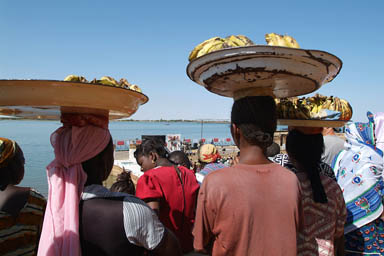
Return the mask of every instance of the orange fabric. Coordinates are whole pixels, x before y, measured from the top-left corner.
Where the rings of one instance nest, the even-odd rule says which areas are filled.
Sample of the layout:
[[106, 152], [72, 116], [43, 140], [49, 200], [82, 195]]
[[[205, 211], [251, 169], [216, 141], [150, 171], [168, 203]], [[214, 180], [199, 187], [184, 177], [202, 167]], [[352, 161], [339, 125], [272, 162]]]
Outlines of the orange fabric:
[[193, 233], [194, 237], [194, 249], [199, 250], [209, 250], [212, 246], [212, 255], [296, 255], [297, 234], [302, 225], [300, 221], [303, 215], [301, 204], [301, 192], [299, 182], [295, 174], [277, 164], [272, 163], [263, 165], [248, 165], [240, 164], [211, 173], [206, 176], [200, 189]]

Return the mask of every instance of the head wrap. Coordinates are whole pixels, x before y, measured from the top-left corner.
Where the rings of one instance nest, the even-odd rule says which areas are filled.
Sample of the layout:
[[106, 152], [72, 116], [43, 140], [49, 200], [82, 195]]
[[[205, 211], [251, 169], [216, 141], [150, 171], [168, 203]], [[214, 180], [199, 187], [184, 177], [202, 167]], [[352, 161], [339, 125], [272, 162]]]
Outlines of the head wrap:
[[4, 167], [8, 164], [9, 160], [13, 158], [15, 155], [16, 149], [16, 145], [15, 141], [5, 138], [1, 138], [0, 136], [0, 168]]
[[216, 162], [217, 159], [221, 157], [216, 148], [213, 144], [205, 144], [201, 146], [199, 150], [199, 161], [203, 162], [204, 163], [209, 163]]
[[337, 181], [343, 192], [348, 214], [344, 230], [344, 233], [348, 233], [373, 221], [379, 217], [383, 211], [382, 194], [383, 184], [384, 186], [382, 175], [384, 166], [383, 153], [380, 149], [376, 147], [375, 138], [375, 122], [372, 114], [368, 111], [367, 115], [368, 119], [367, 123], [356, 122], [347, 126], [345, 134], [346, 136], [345, 150], [341, 151], [334, 160], [333, 164], [333, 168], [336, 174]]
[[63, 114], [61, 119], [63, 126], [55, 131], [51, 136], [51, 143], [54, 149], [55, 158], [47, 167], [47, 171], [49, 190], [47, 206], [44, 219], [43, 227], [38, 250], [38, 255], [81, 255], [81, 250], [79, 236], [79, 205], [80, 199], [87, 177], [82, 167], [81, 163], [94, 157], [106, 148], [111, 138], [108, 128], [108, 118], [85, 114], [81, 115], [73, 114]]

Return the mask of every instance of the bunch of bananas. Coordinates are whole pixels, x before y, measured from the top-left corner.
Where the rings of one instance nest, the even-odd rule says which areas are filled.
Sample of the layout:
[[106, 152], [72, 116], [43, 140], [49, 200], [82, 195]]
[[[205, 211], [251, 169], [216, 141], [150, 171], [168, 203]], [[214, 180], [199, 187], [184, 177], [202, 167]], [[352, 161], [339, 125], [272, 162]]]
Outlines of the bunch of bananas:
[[340, 116], [339, 120], [347, 121], [351, 119], [352, 115], [352, 108], [346, 100], [331, 96], [329, 97], [317, 94], [315, 96], [307, 98], [296, 98], [298, 97], [279, 99], [275, 99], [277, 110], [277, 117], [281, 119], [319, 119], [319, 114], [323, 109], [329, 110], [336, 111], [340, 112]]
[[[208, 53], [222, 49], [235, 47], [246, 46], [250, 46], [255, 45], [248, 37], [241, 35], [232, 35], [225, 38], [218, 37], [214, 37], [207, 40], [201, 43], [194, 48], [191, 52], [189, 56], [189, 61], [193, 61], [192, 60]], [[297, 42], [293, 37], [286, 35], [283, 36], [275, 33], [265, 34], [265, 39], [268, 45], [275, 46], [279, 46], [295, 48], [299, 48], [299, 44]]]
[[135, 85], [136, 84], [131, 84], [124, 78], [120, 79], [119, 83], [113, 78], [108, 76], [104, 76], [97, 80], [98, 79], [93, 79], [93, 80], [89, 82], [85, 77], [73, 75], [68, 75], [64, 80], [64, 81], [77, 82], [89, 83], [96, 84], [100, 84], [127, 89], [133, 90], [141, 93], [142, 91], [139, 86]]
[[209, 39], [201, 43], [195, 47], [192, 51], [189, 56], [189, 61], [193, 61], [192, 60], [208, 53], [222, 49], [234, 47], [247, 46], [254, 45], [254, 43], [248, 38], [246, 36], [240, 35], [234, 36], [236, 35], [232, 35], [225, 38], [215, 37]]
[[281, 46], [293, 48], [300, 48], [299, 45], [295, 39], [290, 36], [286, 35], [283, 36], [278, 34], [272, 33], [265, 35], [265, 39], [268, 45], [275, 46]]

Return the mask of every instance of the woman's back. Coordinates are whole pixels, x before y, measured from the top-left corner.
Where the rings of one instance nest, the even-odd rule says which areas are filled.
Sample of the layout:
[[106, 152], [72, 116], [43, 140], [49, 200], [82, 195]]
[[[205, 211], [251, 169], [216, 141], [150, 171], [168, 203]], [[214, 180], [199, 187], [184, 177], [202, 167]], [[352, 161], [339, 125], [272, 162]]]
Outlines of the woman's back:
[[299, 182], [295, 174], [277, 164], [276, 163], [255, 165], [239, 164], [208, 174], [203, 183], [199, 193], [198, 208], [194, 233], [194, 245], [196, 249], [202, 249], [213, 241], [212, 250], [212, 255], [296, 255], [297, 232], [302, 227], [302, 210], [300, 198], [300, 187]]
[[156, 215], [145, 203], [136, 197], [128, 194], [112, 192], [100, 185], [93, 184], [84, 188], [80, 205], [80, 235], [82, 251], [84, 255], [98, 255], [102, 256], [111, 255], [141, 255], [145, 249], [151, 251], [157, 249], [164, 237], [165, 231], [164, 226], [161, 224]]
[[92, 200], [81, 201], [80, 212], [80, 234], [82, 251], [83, 255], [105, 256], [110, 255], [114, 255], [116, 256], [129, 254], [130, 255], [142, 255], [145, 250], [131, 243], [126, 239], [123, 220], [123, 198], [97, 198]]
[[344, 232], [344, 226], [347, 213], [342, 192], [337, 183], [324, 175], [320, 174], [320, 178], [327, 197], [327, 203], [316, 203], [313, 199], [313, 192], [310, 181], [305, 173], [301, 172], [296, 174], [300, 182], [302, 193], [302, 204], [304, 211], [304, 228], [299, 232], [298, 255], [334, 255], [334, 240], [342, 236]]
[[[22, 199], [23, 206], [17, 213], [7, 210], [7, 202], [5, 202], [0, 213], [0, 235], [1, 239], [0, 248], [0, 255], [5, 255], [9, 253], [15, 253], [11, 255], [36, 255], [38, 242], [43, 221], [46, 202], [45, 198], [37, 192], [31, 189], [25, 191], [25, 193], [13, 193], [18, 194], [17, 197]], [[10, 200], [14, 199], [11, 194]]]

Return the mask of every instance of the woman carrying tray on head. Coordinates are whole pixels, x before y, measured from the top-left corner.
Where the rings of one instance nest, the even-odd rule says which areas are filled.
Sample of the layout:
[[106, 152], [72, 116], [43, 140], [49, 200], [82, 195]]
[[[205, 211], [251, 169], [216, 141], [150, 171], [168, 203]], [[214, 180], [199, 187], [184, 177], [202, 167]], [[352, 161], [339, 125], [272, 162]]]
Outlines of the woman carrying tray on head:
[[41, 231], [46, 203], [46, 199], [40, 194], [34, 190], [28, 187], [23, 187], [17, 186], [22, 180], [24, 176], [24, 166], [25, 162], [23, 153], [21, 149], [15, 141], [5, 138], [0, 138], [0, 235], [1, 239], [0, 246], [0, 255], [36, 255]]
[[197, 208], [195, 225], [193, 233], [195, 238], [194, 243], [195, 250], [218, 255], [297, 255], [297, 235], [302, 225], [301, 192], [299, 182], [295, 174], [275, 163], [270, 162], [265, 155], [266, 148], [273, 143], [273, 135], [276, 129], [276, 106], [272, 97], [261, 96], [259, 97], [246, 97], [235, 101], [232, 108], [231, 121], [231, 130], [232, 136], [241, 153], [239, 163], [207, 175], [200, 189]]
[[131, 195], [111, 192], [101, 185], [111, 172], [113, 164], [113, 145], [111, 136], [108, 129], [108, 117], [90, 115], [62, 114], [61, 120], [64, 125], [51, 135], [51, 142], [54, 148], [55, 158], [47, 167], [49, 190], [48, 202], [38, 254], [42, 256], [51, 255], [128, 255], [141, 255], [145, 249], [156, 252], [160, 255], [180, 255], [178, 244], [173, 235], [164, 228], [153, 211], [142, 201]]

